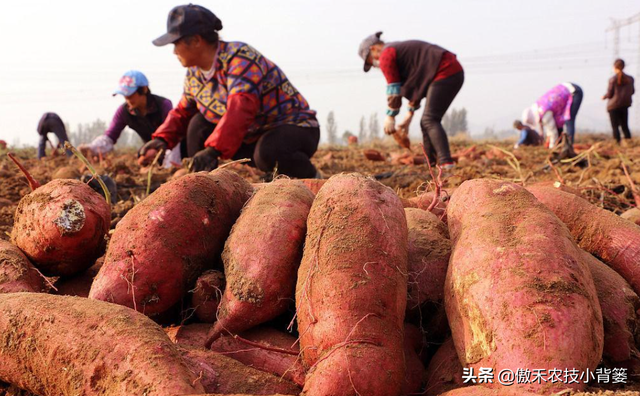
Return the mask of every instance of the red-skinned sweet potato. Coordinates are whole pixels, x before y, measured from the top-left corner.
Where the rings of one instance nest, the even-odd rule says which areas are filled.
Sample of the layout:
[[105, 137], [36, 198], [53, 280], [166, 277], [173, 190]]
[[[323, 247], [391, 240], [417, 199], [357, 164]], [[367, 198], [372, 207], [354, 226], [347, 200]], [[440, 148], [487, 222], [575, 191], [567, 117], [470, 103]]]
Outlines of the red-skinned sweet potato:
[[162, 329], [145, 316], [124, 307], [78, 297], [58, 296], [39, 293], [11, 293], [0, 295], [0, 342], [3, 346], [0, 350], [0, 380], [20, 387], [42, 396], [74, 395], [101, 396], [142, 395], [156, 396], [197, 394], [205, 392], [182, 360], [177, 350], [164, 333]]
[[251, 186], [235, 173], [222, 169], [210, 173], [202, 172], [190, 174], [166, 183], [127, 213], [117, 226], [111, 240], [103, 265], [93, 283], [89, 297], [130, 307], [149, 315], [162, 313], [180, 301], [202, 272], [214, 265], [232, 226], [252, 190]]
[[[446, 212], [449, 199], [453, 189], [445, 190], [443, 189], [440, 194], [440, 198], [436, 198], [436, 204], [430, 211], [446, 224], [447, 220]], [[429, 210], [429, 208], [433, 202], [435, 195], [435, 191], [430, 191], [409, 199], [412, 205], [411, 207], [415, 207], [424, 210]]]
[[99, 256], [103, 254], [105, 246], [105, 236], [110, 228], [111, 210], [105, 199], [79, 180], [57, 179], [37, 188], [29, 194], [22, 198], [16, 210], [14, 226], [12, 232], [12, 242], [21, 249], [38, 269], [47, 276], [70, 276], [80, 272], [91, 266]]
[[406, 208], [405, 212], [408, 226], [408, 290], [407, 313], [415, 315], [425, 303], [442, 304], [444, 297], [444, 286], [451, 249], [451, 244], [448, 238], [448, 229], [433, 213], [415, 208]]
[[[504, 369], [516, 370], [521, 369], [561, 369], [594, 370], [600, 361], [603, 348], [603, 319], [590, 270], [567, 229], [554, 214], [537, 201], [534, 196], [521, 187], [512, 183], [483, 179], [465, 181], [455, 192], [448, 207], [449, 227], [453, 247], [445, 288], [445, 304], [454, 342], [462, 365], [474, 368], [477, 373], [480, 367], [492, 367], [497, 374]], [[514, 389], [548, 393], [568, 388], [583, 389], [585, 384], [536, 383], [532, 384], [513, 384]], [[494, 382], [493, 387], [502, 386]]]
[[299, 357], [299, 348], [296, 337], [267, 327], [257, 327], [240, 334], [241, 339], [230, 336], [222, 336], [211, 345], [212, 350], [239, 361], [248, 366], [270, 373], [288, 380], [302, 387], [305, 379], [305, 372]]
[[31, 292], [42, 292], [46, 290], [45, 283], [45, 279], [29, 261], [25, 255], [14, 245], [4, 240], [0, 240], [0, 293]]
[[447, 391], [463, 387], [468, 385], [463, 383], [463, 368], [460, 363], [452, 338], [448, 338], [440, 347], [432, 358], [424, 374], [425, 386], [425, 396], [437, 396], [442, 394]]
[[56, 289], [55, 294], [88, 298], [91, 287], [94, 279], [104, 262], [104, 257], [102, 257], [97, 260], [95, 264], [86, 270], [72, 277], [59, 279], [55, 284]]
[[399, 396], [405, 375], [403, 345], [404, 312], [406, 307], [407, 223], [400, 200], [392, 190], [375, 181], [356, 174], [343, 174], [331, 177], [319, 192], [312, 206], [307, 223], [307, 236], [296, 288], [297, 317], [303, 361], [309, 368], [303, 393], [307, 396], [345, 394]]
[[603, 360], [612, 368], [626, 367], [632, 374], [640, 374], [637, 370], [640, 368], [640, 353], [636, 347], [640, 341], [640, 322], [636, 312], [640, 309], [640, 299], [627, 282], [615, 271], [588, 253], [583, 251], [583, 260], [588, 264], [592, 274], [600, 303], [604, 321], [604, 341]]
[[191, 302], [196, 316], [201, 322], [212, 323], [216, 321], [217, 310], [225, 288], [225, 278], [222, 272], [215, 270], [207, 270], [197, 280], [194, 288], [192, 292]]
[[226, 287], [218, 311], [217, 320], [211, 332], [207, 346], [224, 333], [233, 334], [244, 331], [272, 319], [285, 312], [291, 303], [295, 292], [296, 276], [302, 252], [302, 247], [306, 231], [306, 221], [314, 196], [304, 184], [296, 180], [278, 179], [266, 185], [256, 192], [246, 205], [232, 229], [222, 254], [225, 269]]
[[271, 374], [246, 366], [238, 361], [219, 353], [203, 349], [181, 349], [182, 358], [195, 376], [199, 378], [198, 383], [202, 385], [206, 392], [215, 392], [223, 394], [238, 393], [245, 393], [255, 395], [270, 395], [277, 393], [288, 395], [298, 395], [301, 389], [291, 382]]
[[315, 196], [326, 182], [328, 180], [326, 179], [300, 179], [300, 180], [314, 195]]
[[597, 257], [621, 275], [632, 287], [636, 294], [640, 294], [640, 227], [606, 210], [597, 207], [584, 199], [552, 187], [529, 187], [528, 190], [541, 202], [554, 212], [566, 225], [580, 247]]
[[405, 323], [404, 340], [404, 348], [406, 372], [401, 393], [403, 395], [411, 395], [420, 393], [423, 381], [423, 375], [425, 368], [419, 356], [423, 347], [423, 337], [420, 329], [410, 324]]

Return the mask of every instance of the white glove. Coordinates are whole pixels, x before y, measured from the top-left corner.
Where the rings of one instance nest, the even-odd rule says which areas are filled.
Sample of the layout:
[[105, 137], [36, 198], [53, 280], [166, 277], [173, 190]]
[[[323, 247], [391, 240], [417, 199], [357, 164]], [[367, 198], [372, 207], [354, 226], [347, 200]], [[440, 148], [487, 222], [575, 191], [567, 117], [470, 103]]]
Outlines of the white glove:
[[92, 151], [94, 155], [105, 154], [112, 151], [115, 143], [112, 139], [105, 135], [100, 135], [91, 142], [91, 143], [83, 145], [79, 148], [86, 148]]
[[384, 121], [384, 132], [388, 135], [394, 134], [396, 130], [395, 129], [395, 117], [391, 116], [387, 116]]
[[414, 113], [412, 112], [407, 112], [403, 121], [397, 125], [397, 129], [401, 129], [402, 130], [406, 133], [408, 133], [410, 125], [411, 124]]
[[518, 143], [517, 145], [516, 143], [513, 148], [516, 149], [520, 148], [519, 147]]

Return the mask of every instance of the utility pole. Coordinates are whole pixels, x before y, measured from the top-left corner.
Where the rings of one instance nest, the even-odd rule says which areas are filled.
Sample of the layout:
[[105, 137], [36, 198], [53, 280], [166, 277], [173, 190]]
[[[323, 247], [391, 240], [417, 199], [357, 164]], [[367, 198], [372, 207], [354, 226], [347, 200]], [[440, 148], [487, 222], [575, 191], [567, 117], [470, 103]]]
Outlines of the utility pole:
[[[606, 32], [613, 32], [614, 38], [613, 52], [614, 59], [620, 58], [620, 32], [623, 27], [629, 26], [638, 23], [640, 29], [640, 13], [628, 18], [619, 19], [611, 18], [611, 25], [606, 30]], [[636, 82], [640, 82], [640, 40], [638, 44], [639, 46], [637, 55], [636, 72]], [[636, 134], [640, 129], [640, 109], [638, 109], [638, 105], [636, 105]], [[639, 35], [639, 41], [640, 39], [640, 33]]]

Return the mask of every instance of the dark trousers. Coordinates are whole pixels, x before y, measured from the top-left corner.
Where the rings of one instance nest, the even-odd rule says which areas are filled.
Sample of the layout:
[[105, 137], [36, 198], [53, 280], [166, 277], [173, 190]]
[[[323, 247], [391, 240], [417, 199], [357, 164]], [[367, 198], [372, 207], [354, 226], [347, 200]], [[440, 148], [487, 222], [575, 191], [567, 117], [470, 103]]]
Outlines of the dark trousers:
[[567, 137], [571, 146], [574, 142], [575, 132], [575, 120], [583, 99], [583, 92], [581, 88], [577, 85], [572, 83], [575, 89], [572, 100], [572, 104], [570, 110], [570, 120], [565, 122], [566, 132]]
[[619, 144], [621, 140], [620, 131], [621, 128], [625, 139], [630, 139], [631, 136], [628, 124], [628, 108], [624, 108], [613, 109], [609, 111], [610, 119], [613, 131], [613, 137]]
[[[317, 172], [310, 159], [316, 151], [320, 137], [320, 128], [309, 128], [292, 125], [282, 125], [264, 132], [256, 142], [249, 144], [243, 143], [233, 157], [234, 160], [246, 158], [252, 159], [249, 164], [265, 172], [273, 171], [277, 163], [278, 173], [297, 178], [314, 178]], [[207, 121], [201, 113], [197, 113], [190, 121], [187, 132], [187, 152], [189, 157], [193, 157], [196, 153], [204, 148], [205, 141], [217, 126]]]
[[425, 150], [431, 163], [436, 163], [436, 159], [439, 164], [449, 163], [453, 162], [446, 132], [443, 127], [441, 122], [443, 117], [464, 83], [464, 72], [462, 71], [444, 79], [433, 82], [428, 89], [426, 97], [425, 109], [421, 119], [421, 126], [423, 137], [423, 141]]
[[[54, 118], [55, 119], [47, 119], [39, 125], [39, 130], [40, 138], [38, 146], [37, 155], [38, 160], [46, 155], [46, 145], [49, 140], [47, 136], [49, 132], [53, 132], [58, 140], [58, 147], [63, 147], [65, 142], [69, 140], [63, 123]], [[72, 156], [72, 152], [68, 150], [64, 150], [68, 158]]]

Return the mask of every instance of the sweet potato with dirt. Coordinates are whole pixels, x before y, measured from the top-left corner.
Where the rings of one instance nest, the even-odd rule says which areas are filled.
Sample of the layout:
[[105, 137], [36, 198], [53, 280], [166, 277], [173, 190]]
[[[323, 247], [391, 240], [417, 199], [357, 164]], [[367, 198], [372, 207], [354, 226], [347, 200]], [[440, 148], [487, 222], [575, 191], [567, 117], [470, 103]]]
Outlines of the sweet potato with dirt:
[[180, 349], [181, 354], [184, 361], [198, 381], [204, 388], [205, 392], [227, 394], [235, 393], [257, 395], [271, 395], [277, 393], [287, 395], [296, 395], [300, 394], [300, 388], [292, 382], [271, 374], [246, 366], [238, 361], [219, 353], [203, 349]]
[[[434, 191], [426, 192], [414, 197], [408, 199], [411, 203], [411, 207], [415, 207], [424, 210], [428, 210], [435, 215], [446, 224], [447, 220], [446, 212], [449, 199], [453, 189], [443, 190], [440, 193], [439, 198], [435, 198], [436, 194]], [[434, 198], [436, 202], [434, 206], [430, 209], [433, 202]]]
[[295, 292], [296, 276], [302, 253], [302, 246], [305, 238], [307, 217], [314, 198], [313, 194], [302, 182], [288, 179], [279, 179], [267, 184], [254, 194], [245, 207], [232, 229], [223, 251], [222, 256], [226, 281], [226, 287], [218, 309], [217, 320], [211, 331], [207, 346], [223, 334], [242, 332], [276, 317], [285, 312], [291, 303]]
[[111, 210], [105, 199], [79, 180], [57, 179], [37, 188], [21, 199], [16, 210], [13, 230], [11, 236], [12, 242], [21, 249], [39, 270], [47, 276], [71, 276], [88, 268], [103, 254], [106, 243], [105, 236], [109, 230], [111, 218]]
[[425, 392], [425, 396], [437, 396], [447, 391], [463, 387], [468, 385], [463, 383], [463, 368], [460, 363], [452, 338], [448, 338], [439, 348], [430, 361], [428, 366], [424, 374]]
[[191, 303], [196, 316], [201, 322], [210, 323], [215, 323], [218, 308], [225, 286], [225, 278], [222, 272], [215, 270], [208, 270], [198, 277], [194, 288], [192, 291]]
[[[567, 229], [557, 217], [524, 188], [512, 183], [486, 179], [477, 179], [464, 182], [453, 195], [448, 207], [449, 229], [453, 248], [445, 285], [445, 304], [452, 335], [461, 364], [473, 368], [477, 373], [480, 367], [492, 367], [497, 374], [504, 369], [561, 369], [594, 370], [601, 359], [603, 348], [603, 319], [591, 272]], [[515, 389], [545, 393], [552, 393], [566, 388], [583, 389], [586, 384], [535, 383], [513, 385]], [[502, 386], [494, 382], [493, 387]]]
[[373, 180], [358, 174], [341, 174], [330, 178], [316, 196], [307, 221], [307, 235], [296, 287], [297, 318], [303, 362], [309, 368], [303, 393], [308, 396], [323, 395], [399, 395], [405, 378], [405, 366], [403, 348], [404, 316], [407, 292], [407, 223], [401, 202], [392, 190]]
[[225, 355], [253, 368], [270, 373], [288, 380], [302, 387], [305, 380], [305, 371], [299, 358], [299, 348], [296, 337], [267, 327], [258, 327], [239, 334], [240, 338], [235, 338], [231, 336], [223, 336], [212, 343], [211, 350]]
[[551, 187], [538, 187], [532, 186], [527, 189], [541, 202], [554, 212], [558, 218], [564, 222], [580, 247], [597, 257], [621, 275], [632, 287], [636, 294], [640, 294], [640, 227], [606, 210], [599, 208], [582, 198]]
[[81, 395], [92, 396], [151, 395], [161, 396], [177, 394], [185, 395], [203, 393], [203, 388], [182, 360], [178, 351], [159, 326], [143, 315], [124, 307], [77, 297], [59, 296], [37, 293], [12, 293], [0, 295], [0, 362], [0, 381], [10, 383], [42, 396], [70, 396]]
[[636, 208], [633, 208], [626, 211], [619, 216], [622, 218], [628, 220], [640, 226], [640, 209]]
[[451, 243], [448, 238], [448, 230], [445, 224], [436, 217], [433, 213], [415, 208], [406, 208], [405, 212], [408, 226], [408, 290], [407, 313], [415, 316], [426, 303], [442, 305], [444, 297], [444, 286], [451, 249]]
[[93, 283], [89, 297], [131, 307], [150, 316], [162, 313], [179, 302], [192, 287], [200, 274], [214, 265], [232, 226], [252, 190], [251, 186], [236, 173], [221, 169], [210, 173], [202, 172], [190, 174], [166, 183], [127, 213], [117, 226], [111, 239], [104, 263]]
[[46, 291], [46, 280], [31, 263], [18, 247], [4, 240], [0, 240], [0, 293], [31, 292], [42, 292]]
[[600, 303], [604, 321], [604, 343], [603, 358], [606, 364], [612, 368], [625, 367], [633, 374], [640, 374], [640, 353], [637, 348], [640, 338], [640, 321], [636, 313], [640, 307], [640, 299], [627, 282], [615, 271], [588, 253], [583, 251], [583, 261], [588, 264], [592, 274]]
[[405, 363], [406, 371], [402, 389], [401, 395], [410, 395], [420, 393], [423, 381], [423, 375], [425, 368], [419, 356], [423, 348], [423, 339], [422, 334], [418, 328], [410, 324], [405, 324], [404, 339], [404, 345]]
[[326, 179], [300, 179], [300, 180], [314, 195], [315, 196], [326, 182], [328, 180]]

